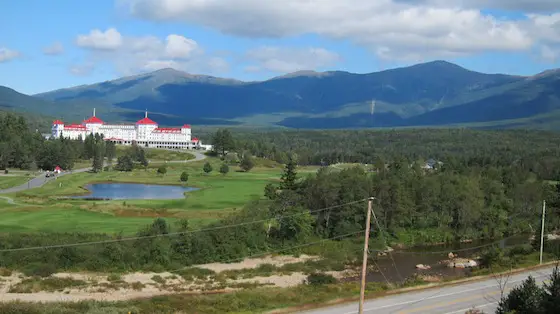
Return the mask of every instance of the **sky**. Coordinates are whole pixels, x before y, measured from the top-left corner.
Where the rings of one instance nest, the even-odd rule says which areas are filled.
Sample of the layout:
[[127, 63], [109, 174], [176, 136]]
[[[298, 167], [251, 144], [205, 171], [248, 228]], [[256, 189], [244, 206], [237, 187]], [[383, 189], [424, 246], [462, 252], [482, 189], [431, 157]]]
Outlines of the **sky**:
[[435, 60], [446, 60], [478, 72], [532, 75], [547, 69], [560, 67], [560, 0], [287, 0], [279, 1], [247, 0], [105, 0], [87, 1], [65, 0], [19, 0], [0, 2], [0, 84], [26, 94], [34, 94], [78, 85], [95, 83], [169, 67], [195, 74], [201, 74], [245, 80], [262, 80], [300, 70], [328, 71], [333, 70], [366, 73]]

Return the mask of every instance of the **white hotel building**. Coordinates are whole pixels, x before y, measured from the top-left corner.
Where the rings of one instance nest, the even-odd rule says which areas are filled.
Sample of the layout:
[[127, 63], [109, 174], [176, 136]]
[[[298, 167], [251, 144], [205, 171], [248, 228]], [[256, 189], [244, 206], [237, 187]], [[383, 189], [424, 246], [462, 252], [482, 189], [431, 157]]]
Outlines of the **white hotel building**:
[[211, 145], [203, 145], [196, 137], [191, 139], [191, 129], [190, 125], [186, 124], [179, 128], [165, 128], [159, 127], [157, 123], [148, 118], [147, 111], [144, 118], [138, 121], [134, 125], [120, 124], [107, 124], [97, 117], [94, 109], [92, 117], [82, 122], [82, 124], [64, 124], [60, 119], [53, 122], [51, 135], [56, 138], [63, 137], [72, 139], [85, 138], [90, 134], [98, 133], [103, 136], [105, 140], [124, 145], [131, 145], [135, 143], [140, 146], [158, 148], [185, 149], [210, 149]]

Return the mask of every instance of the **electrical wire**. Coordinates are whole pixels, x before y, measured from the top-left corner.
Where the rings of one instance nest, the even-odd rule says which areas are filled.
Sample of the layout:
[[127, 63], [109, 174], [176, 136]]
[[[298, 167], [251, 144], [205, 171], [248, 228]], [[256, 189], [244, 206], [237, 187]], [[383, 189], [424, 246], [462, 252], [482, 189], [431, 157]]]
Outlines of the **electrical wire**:
[[153, 235], [122, 238], [108, 240], [84, 242], [61, 244], [41, 246], [6, 249], [0, 249], [0, 252], [9, 252], [33, 250], [59, 248], [83, 246], [90, 245], [114, 243], [121, 242], [155, 238], [182, 235], [202, 232], [219, 230], [265, 222], [274, 219], [286, 218], [306, 214], [314, 213], [332, 209], [350, 205], [365, 201], [365, 199], [355, 201], [315, 210], [307, 211], [299, 213], [271, 218], [262, 219], [245, 222], [229, 225], [220, 226], [188, 231], [170, 233]]
[[[386, 247], [388, 247], [388, 244], [385, 237], [384, 238], [384, 233], [378, 220], [373, 209], [371, 209], [372, 215], [373, 216], [382, 238]], [[392, 261], [392, 263], [400, 280], [404, 282], [404, 279], [397, 267], [396, 264], [396, 263], [391, 253], [391, 251], [388, 251], [388, 255], [389, 255]]]
[[[216, 263], [231, 263], [241, 261], [247, 259], [283, 252], [298, 248], [306, 247], [318, 244], [322, 244], [328, 241], [333, 240], [341, 239], [357, 235], [364, 232], [366, 230], [362, 230], [346, 234], [328, 238], [313, 242], [301, 244], [284, 248], [279, 249], [270, 251], [266, 251], [242, 257], [219, 261]], [[165, 272], [174, 273], [190, 268], [199, 266], [201, 265], [193, 265], [191, 266], [187, 266], [171, 270], [165, 270]], [[70, 287], [73, 289], [92, 287], [91, 283], [90, 285], [82, 285]], [[347, 253], [353, 253], [363, 250], [361, 249]]]

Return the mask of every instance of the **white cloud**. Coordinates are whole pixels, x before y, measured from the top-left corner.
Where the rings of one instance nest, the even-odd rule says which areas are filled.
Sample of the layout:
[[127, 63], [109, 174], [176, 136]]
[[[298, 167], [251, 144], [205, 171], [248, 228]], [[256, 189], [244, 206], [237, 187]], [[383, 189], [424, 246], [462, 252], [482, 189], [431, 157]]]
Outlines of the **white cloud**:
[[122, 37], [120, 33], [114, 28], [110, 28], [103, 32], [103, 31], [97, 29], [92, 30], [89, 34], [85, 35], [79, 35], [76, 40], [76, 44], [80, 47], [85, 48], [100, 50], [114, 50], [119, 48], [122, 44]]
[[[218, 0], [127, 0], [128, 8], [131, 14], [140, 18], [159, 21], [179, 21], [207, 26], [228, 34], [249, 37], [267, 37], [278, 38], [313, 33], [333, 39], [349, 40], [375, 51], [390, 51], [391, 55], [381, 54], [392, 59], [408, 59], [413, 56], [434, 57], [465, 55], [486, 51], [516, 51], [528, 49], [534, 45], [535, 34], [530, 34], [516, 21], [508, 21], [484, 14], [476, 8], [461, 8], [469, 1], [455, 0], [446, 2], [442, 0], [378, 0], [374, 1], [348, 0], [342, 2], [337, 0], [296, 0], [274, 1], [250, 0], [231, 0], [226, 4]], [[475, 0], [482, 3], [506, 4], [506, 1]], [[548, 8], [557, 6], [557, 2], [549, 2]], [[547, 2], [535, 0], [542, 5]]]
[[59, 42], [55, 42], [48, 46], [43, 49], [43, 53], [47, 55], [59, 55], [63, 53], [64, 52], [64, 48], [62, 44]]
[[[228, 65], [225, 59], [206, 55], [203, 50], [195, 40], [176, 34], [171, 34], [166, 37], [165, 41], [155, 36], [130, 36], [122, 35], [115, 29], [109, 29], [103, 34], [111, 33], [114, 38], [119, 38], [118, 43], [114, 39], [112, 45], [105, 45], [105, 49], [101, 49], [97, 40], [85, 41], [90, 44], [96, 42], [98, 45], [81, 45], [85, 48], [90, 48], [88, 60], [94, 64], [107, 63], [111, 64], [119, 75], [131, 75], [147, 71], [151, 71], [169, 67], [189, 72], [220, 73], [228, 69]], [[92, 37], [100, 38], [101, 31], [93, 30], [90, 34], [96, 34]], [[81, 38], [78, 35], [77, 44]]]
[[550, 62], [555, 62], [560, 56], [560, 13], [554, 13], [552, 14], [532, 14], [528, 15], [528, 20], [525, 24], [531, 33], [538, 37], [540, 54], [541, 59]]
[[560, 58], [560, 49], [557, 49], [559, 48], [554, 49], [551, 47], [545, 45], [541, 47], [540, 55], [543, 60], [553, 63], [554, 62]]
[[340, 60], [340, 55], [322, 48], [302, 48], [271, 47], [267, 46], [250, 50], [246, 53], [246, 57], [257, 64], [247, 66], [245, 70], [249, 72], [255, 72], [265, 70], [274, 72], [285, 73], [303, 70], [316, 70], [326, 66], [333, 65]]
[[7, 62], [17, 58], [21, 57], [21, 53], [18, 51], [9, 49], [4, 47], [0, 47], [0, 63], [3, 62]]
[[444, 7], [447, 6], [456, 6], [466, 8], [483, 9], [493, 9], [517, 11], [528, 12], [552, 12], [560, 10], [560, 1], [556, 0], [397, 0], [394, 2], [413, 4], [425, 4]]
[[167, 57], [174, 59], [188, 59], [190, 55], [199, 48], [197, 42], [193, 40], [179, 35], [172, 34], [167, 36], [166, 41], [167, 41], [166, 45], [165, 50]]

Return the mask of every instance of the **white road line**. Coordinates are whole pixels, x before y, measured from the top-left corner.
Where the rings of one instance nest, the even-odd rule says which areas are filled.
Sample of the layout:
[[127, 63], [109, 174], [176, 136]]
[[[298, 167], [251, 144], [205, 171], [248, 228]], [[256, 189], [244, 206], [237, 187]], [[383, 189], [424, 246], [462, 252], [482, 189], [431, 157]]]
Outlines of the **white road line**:
[[[372, 308], [364, 309], [364, 312], [368, 312], [397, 306], [420, 302], [428, 300], [440, 298], [453, 295], [462, 294], [473, 291], [480, 290], [487, 288], [491, 288], [498, 287], [496, 283], [493, 285], [479, 286], [479, 287], [468, 289], [450, 293], [437, 295], [424, 298], [420, 298], [415, 300], [406, 301]], [[515, 280], [507, 282], [507, 285], [526, 280], [526, 278]], [[542, 274], [540, 275], [533, 276], [533, 278], [548, 277], [548, 274]], [[357, 311], [351, 311], [353, 312], [340, 313], [343, 314], [354, 314], [359, 312]], [[444, 289], [445, 287], [440, 288]]]

